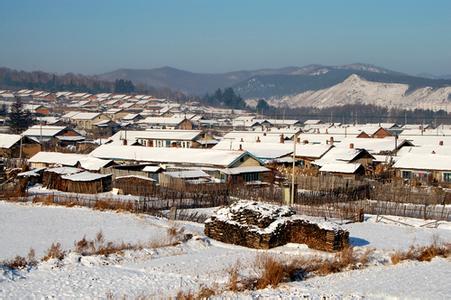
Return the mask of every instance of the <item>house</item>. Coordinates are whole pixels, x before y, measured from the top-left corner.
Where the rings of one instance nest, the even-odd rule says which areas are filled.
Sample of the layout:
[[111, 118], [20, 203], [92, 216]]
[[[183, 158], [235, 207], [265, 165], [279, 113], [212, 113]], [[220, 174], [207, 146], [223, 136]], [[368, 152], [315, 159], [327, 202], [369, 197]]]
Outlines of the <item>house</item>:
[[409, 153], [400, 157], [393, 166], [397, 177], [406, 180], [415, 180], [426, 183], [437, 183], [446, 184], [447, 186], [451, 186], [451, 155], [442, 155], [433, 153], [425, 154]]
[[357, 179], [365, 174], [365, 168], [359, 163], [346, 163], [339, 162], [335, 163], [328, 163], [323, 165], [319, 170], [322, 174], [329, 174], [347, 179]]
[[112, 120], [106, 119], [108, 120], [102, 120], [93, 124], [91, 130], [92, 135], [95, 137], [109, 137], [114, 134], [119, 130], [120, 126], [120, 125]]
[[206, 149], [184, 148], [166, 148], [133, 146], [123, 146], [104, 144], [92, 151], [90, 155], [97, 158], [113, 160], [117, 162], [139, 162], [152, 163], [158, 165], [163, 165], [167, 168], [193, 168], [200, 169], [217, 178], [221, 178], [221, 171], [228, 168], [261, 166], [262, 162], [247, 151], [233, 151]]
[[104, 113], [108, 118], [114, 121], [116, 121], [120, 120], [125, 116], [129, 114], [130, 113], [126, 111], [121, 108], [111, 108], [107, 110]]
[[383, 138], [391, 136], [393, 136], [391, 132], [388, 130], [382, 127], [380, 127], [376, 129], [366, 129], [366, 132], [364, 128], [357, 136], [357, 138]]
[[285, 128], [289, 129], [294, 128], [298, 128], [301, 126], [301, 122], [299, 120], [291, 119], [293, 120], [287, 119], [253, 119], [251, 127], [255, 129], [258, 128], [264, 129], [273, 128]]
[[76, 168], [70, 167], [59, 167], [55, 168], [50, 168], [45, 170], [43, 176], [43, 186], [49, 189], [54, 189], [65, 192], [87, 194], [95, 194], [110, 191], [112, 187], [112, 179], [111, 174], [103, 174], [93, 173]]
[[108, 174], [112, 174], [114, 180], [119, 177], [134, 176], [149, 178], [151, 178], [154, 182], [158, 182], [159, 174], [165, 170], [160, 166], [147, 163], [134, 163], [132, 164], [125, 164], [111, 165], [110, 167], [101, 169], [101, 173]]
[[0, 157], [9, 158], [17, 158], [21, 157], [26, 158], [30, 157], [37, 153], [41, 150], [40, 144], [36, 141], [25, 136], [18, 135], [12, 134], [0, 134]]
[[223, 139], [211, 149], [220, 150], [224, 150], [247, 151], [259, 159], [264, 162], [270, 162], [293, 153], [293, 145], [285, 143], [273, 143], [251, 142], [243, 142], [236, 140]]
[[[313, 162], [319, 160], [327, 154], [334, 146], [330, 144], [316, 144], [302, 143], [298, 143], [296, 147], [296, 151], [295, 155], [296, 165], [303, 168], [311, 168]], [[281, 163], [287, 164], [288, 163], [292, 163], [292, 153], [275, 161]], [[292, 147], [292, 145], [289, 146]]]
[[142, 120], [143, 118], [141, 114], [132, 113], [128, 113], [128, 114], [122, 117], [121, 121], [126, 122], [136, 122]]
[[221, 179], [225, 182], [231, 184], [241, 184], [245, 183], [248, 184], [252, 183], [271, 182], [273, 181], [273, 174], [270, 169], [263, 166], [246, 166], [240, 167], [228, 168], [221, 170]]
[[149, 128], [173, 129], [193, 130], [193, 123], [191, 120], [184, 118], [162, 117], [148, 117], [138, 122], [140, 124]]
[[[354, 174], [359, 171], [360, 166], [364, 167], [365, 172], [371, 173], [373, 170], [373, 161], [376, 159], [367, 150], [363, 149], [356, 149], [353, 144], [349, 144], [349, 148], [335, 147], [331, 148], [323, 157], [311, 163], [319, 167], [319, 171], [326, 173], [326, 172], [333, 173]], [[353, 167], [349, 166], [339, 166], [336, 164], [346, 164], [353, 165]]]
[[102, 168], [106, 168], [115, 164], [110, 160], [100, 159], [88, 155], [68, 153], [52, 152], [39, 152], [31, 157], [28, 161], [32, 169], [33, 168], [37, 168], [59, 166], [75, 167], [90, 171], [94, 171], [99, 172]]
[[42, 144], [53, 145], [63, 145], [64, 143], [68, 143], [72, 144], [85, 139], [81, 134], [74, 130], [65, 126], [36, 125], [34, 125], [26, 130], [22, 135], [30, 138]]
[[109, 120], [108, 116], [104, 114], [96, 112], [69, 112], [63, 116], [64, 119], [68, 119], [70, 123], [74, 124], [76, 127], [82, 129], [87, 130], [91, 130], [95, 124], [101, 121], [108, 120]]
[[111, 137], [113, 144], [122, 145], [136, 145], [138, 144], [147, 147], [167, 147], [190, 148], [204, 148], [206, 142], [211, 141], [209, 140], [217, 142], [210, 136], [204, 133], [200, 130], [178, 130], [156, 129], [150, 129], [146, 130], [141, 130], [137, 131], [133, 130], [121, 130]]

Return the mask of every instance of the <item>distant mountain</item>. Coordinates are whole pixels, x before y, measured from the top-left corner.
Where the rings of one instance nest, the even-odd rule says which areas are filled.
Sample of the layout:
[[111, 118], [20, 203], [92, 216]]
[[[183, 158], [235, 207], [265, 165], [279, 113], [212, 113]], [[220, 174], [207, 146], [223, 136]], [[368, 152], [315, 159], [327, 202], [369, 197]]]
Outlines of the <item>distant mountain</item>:
[[188, 94], [199, 95], [214, 91], [219, 88], [231, 87], [254, 76], [287, 75], [292, 75], [305, 74], [309, 73], [311, 69], [315, 69], [319, 66], [307, 66], [302, 68], [294, 67], [289, 67], [277, 69], [264, 69], [249, 71], [236, 71], [232, 72], [215, 74], [211, 73], [195, 73], [170, 67], [165, 67], [145, 70], [143, 69], [121, 69], [111, 72], [98, 75], [97, 77], [103, 80], [112, 81], [119, 79], [125, 79], [133, 81], [136, 84], [142, 84], [157, 87], [166, 87], [180, 91]]
[[[391, 108], [413, 109], [418, 108], [438, 110], [441, 109], [451, 111], [451, 86], [439, 87], [434, 89], [430, 87], [418, 87], [417, 89], [409, 91], [410, 86], [402, 83], [391, 83], [372, 81], [367, 80], [357, 75], [353, 74], [343, 81], [329, 87], [315, 90], [308, 90], [292, 95], [288, 95], [280, 97], [274, 97], [267, 100], [270, 105], [277, 107], [311, 107], [322, 108], [336, 106], [359, 104], [368, 104]], [[247, 104], [251, 106], [255, 106], [257, 102], [257, 98], [253, 100], [247, 100]]]
[[451, 74], [441, 75], [437, 75], [426, 73], [421, 73], [416, 76], [421, 77], [432, 79], [451, 79]]
[[331, 87], [342, 82], [353, 74], [369, 81], [384, 83], [396, 83], [408, 85], [407, 94], [417, 89], [426, 87], [437, 88], [451, 86], [451, 80], [441, 79], [434, 79], [418, 77], [413, 76], [369, 65], [357, 64], [352, 65], [325, 67], [319, 67], [301, 75], [277, 75], [255, 76], [234, 86], [234, 88], [243, 98], [261, 98], [282, 97], [288, 95], [292, 95], [312, 90], [314, 91]]
[[351, 75], [355, 74], [365, 79], [377, 82], [405, 84], [409, 86], [407, 93], [422, 87], [438, 88], [451, 85], [451, 80], [413, 76], [368, 64], [355, 63], [341, 66], [308, 65], [303, 67], [289, 67], [274, 69], [247, 70], [224, 73], [195, 73], [168, 67], [144, 70], [128, 69], [121, 69], [96, 76], [101, 80], [112, 81], [116, 79], [125, 79], [130, 80], [137, 84], [142, 84], [157, 87], [165, 87], [193, 95], [201, 95], [212, 92], [218, 88], [233, 87], [243, 98], [263, 98], [280, 97], [299, 93], [310, 90], [318, 90], [330, 87], [343, 81]]

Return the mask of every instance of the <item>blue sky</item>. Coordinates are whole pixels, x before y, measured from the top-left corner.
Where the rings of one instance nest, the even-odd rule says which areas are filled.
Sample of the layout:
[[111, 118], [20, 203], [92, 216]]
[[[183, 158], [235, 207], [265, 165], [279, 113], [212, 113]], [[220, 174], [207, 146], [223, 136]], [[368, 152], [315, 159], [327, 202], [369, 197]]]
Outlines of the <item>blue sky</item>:
[[271, 67], [298, 66], [317, 63], [333, 65], [357, 62], [369, 63], [413, 74], [424, 72], [436, 74], [451, 74], [451, 0], [410, 1], [404, 0], [342, 0], [289, 1], [245, 0], [165, 0], [157, 1], [73, 0], [0, 0], [0, 65], [25, 70], [40, 70], [56, 72], [100, 73], [119, 68], [153, 68], [167, 65], [197, 72], [218, 72]]

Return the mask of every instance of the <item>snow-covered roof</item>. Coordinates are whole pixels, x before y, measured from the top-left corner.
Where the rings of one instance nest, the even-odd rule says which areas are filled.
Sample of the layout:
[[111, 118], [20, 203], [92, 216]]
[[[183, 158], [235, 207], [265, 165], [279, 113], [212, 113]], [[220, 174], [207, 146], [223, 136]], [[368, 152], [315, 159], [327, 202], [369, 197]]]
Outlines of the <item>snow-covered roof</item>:
[[258, 119], [254, 119], [251, 121], [255, 124], [256, 123], [261, 124], [265, 122], [267, 122], [273, 125], [294, 125], [298, 123], [300, 123], [300, 121], [295, 119]]
[[82, 172], [82, 170], [78, 168], [70, 167], [57, 167], [55, 168], [49, 168], [44, 171], [49, 172], [50, 172], [62, 175], [66, 175], [75, 174], [81, 172]]
[[106, 160], [93, 157], [88, 155], [80, 154], [67, 153], [51, 152], [44, 152], [40, 151], [28, 160], [29, 162], [34, 163], [42, 163], [59, 165], [68, 166], [75, 166], [79, 163], [81, 168], [88, 170], [96, 171], [112, 162], [110, 160]]
[[153, 173], [157, 172], [162, 169], [160, 166], [145, 166], [142, 171], [147, 172]]
[[375, 154], [379, 153], [383, 151], [393, 151], [397, 148], [404, 144], [411, 145], [409, 141], [402, 139], [398, 139], [396, 142], [396, 138], [392, 136], [382, 138], [359, 138], [351, 137], [343, 138], [338, 142], [333, 144], [336, 148], [349, 148], [350, 143], [355, 145], [353, 147], [367, 150], [370, 154]]
[[288, 144], [276, 143], [266, 143], [244, 142], [240, 142], [236, 140], [232, 140], [224, 139], [215, 145], [212, 149], [221, 150], [239, 150], [241, 144], [241, 148], [251, 153], [255, 156], [261, 159], [273, 159], [278, 158], [284, 156], [293, 152], [293, 145]]
[[396, 154], [398, 156], [403, 156], [407, 155], [411, 153], [416, 154], [436, 154], [440, 155], [451, 156], [451, 144], [447, 145], [431, 144], [430, 145], [426, 145], [411, 147], [404, 147], [399, 150]]
[[71, 111], [69, 112], [68, 112], [61, 117], [63, 118], [67, 118], [69, 119], [78, 114], [82, 112], [78, 111]]
[[157, 129], [152, 129], [150, 130], [139, 130], [141, 131], [130, 130], [124, 131], [122, 130], [113, 135], [110, 139], [115, 143], [119, 142], [127, 138], [128, 144], [132, 144], [138, 139], [166, 140], [178, 140], [191, 141], [196, 139], [203, 131], [197, 130], [179, 130]]
[[20, 135], [10, 134], [1, 134], [0, 132], [0, 148], [4, 148], [8, 149], [10, 148], [18, 142], [20, 141], [21, 137]]
[[451, 155], [427, 154], [419, 154], [409, 153], [399, 158], [393, 166], [393, 168], [400, 169], [430, 170], [436, 170], [451, 171]]
[[132, 178], [136, 178], [149, 181], [155, 182], [156, 180], [152, 178], [139, 175], [127, 175], [123, 176], [118, 176], [115, 178], [116, 180], [121, 179]]
[[76, 114], [71, 117], [71, 119], [78, 120], [91, 120], [101, 115], [101, 113], [95, 112], [81, 112], [77, 114]]
[[258, 131], [232, 131], [224, 135], [224, 139], [241, 141], [246, 142], [256, 142], [258, 138], [261, 143], [276, 143], [280, 142], [281, 137], [282, 133], [284, 139], [291, 139], [296, 132], [278, 132], [264, 131], [266, 132]]
[[185, 118], [181, 118], [163, 117], [148, 117], [140, 121], [139, 122], [139, 123], [146, 124], [154, 124], [169, 125], [169, 126], [173, 125], [175, 126], [179, 124], [185, 120]]
[[66, 127], [64, 126], [60, 126], [40, 125], [34, 125], [26, 130], [26, 131], [22, 133], [22, 135], [27, 136], [31, 136], [38, 137], [42, 136], [43, 137], [53, 137], [57, 135], [62, 131], [66, 129]]
[[268, 172], [271, 170], [263, 166], [247, 166], [245, 167], [241, 167], [229, 168], [221, 170], [222, 173], [230, 175], [235, 175], [247, 173], [257, 173]]
[[321, 172], [344, 173], [347, 173], [352, 174], [356, 172], [361, 165], [360, 163], [327, 163], [323, 165], [322, 166], [319, 170]]
[[304, 121], [304, 125], [316, 125], [322, 123], [322, 121], [321, 120], [317, 120], [312, 119]]
[[113, 176], [110, 174], [105, 174], [93, 173], [85, 171], [86, 172], [82, 172], [74, 174], [62, 176], [61, 178], [64, 179], [72, 181], [93, 181], [98, 180], [103, 178]]
[[133, 146], [123, 146], [104, 144], [92, 151], [90, 155], [94, 157], [107, 159], [118, 160], [141, 161], [146, 162], [163, 163], [192, 164], [209, 166], [215, 166], [228, 167], [241, 158], [250, 154], [245, 151], [232, 151], [205, 149], [181, 148], [164, 148]]
[[121, 119], [124, 120], [132, 120], [138, 117], [139, 116], [141, 115], [137, 114], [130, 113], [126, 115]]
[[56, 136], [57, 139], [61, 141], [65, 141], [72, 142], [81, 141], [85, 140], [85, 137], [81, 136], [66, 136], [62, 135], [64, 136]]
[[201, 170], [184, 170], [180, 171], [171, 171], [163, 173], [171, 177], [185, 179], [200, 178], [204, 177], [202, 178], [210, 177], [210, 175], [205, 172]]
[[315, 161], [314, 163], [320, 166], [324, 165], [325, 164], [334, 163], [349, 162], [353, 160], [359, 155], [363, 152], [367, 151], [363, 149], [358, 149], [342, 148], [334, 147], [328, 151], [321, 159]]
[[[298, 143], [296, 146], [296, 156], [298, 157], [319, 158], [320, 158], [328, 152], [334, 146], [327, 144], [306, 144]], [[292, 143], [288, 144], [292, 147]]]
[[42, 174], [39, 174], [46, 169], [44, 168], [35, 168], [37, 169], [28, 170], [30, 171], [22, 172], [17, 174], [18, 177], [38, 177]]

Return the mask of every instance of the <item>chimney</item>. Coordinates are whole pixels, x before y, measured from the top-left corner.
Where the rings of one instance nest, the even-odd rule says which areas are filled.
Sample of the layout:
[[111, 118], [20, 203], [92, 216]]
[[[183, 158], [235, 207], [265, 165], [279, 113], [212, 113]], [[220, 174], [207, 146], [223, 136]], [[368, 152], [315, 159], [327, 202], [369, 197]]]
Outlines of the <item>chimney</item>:
[[239, 144], [239, 151], [243, 151], [242, 144]]
[[127, 140], [125, 139], [123, 139], [123, 145], [127, 145]]
[[260, 139], [258, 135], [256, 141], [258, 143], [260, 143]]
[[325, 132], [327, 135], [328, 133], [328, 129], [326, 127]]
[[297, 138], [297, 143], [300, 143], [301, 141], [300, 137]]
[[282, 133], [280, 136], [280, 143], [284, 143], [284, 136]]
[[330, 140], [330, 144], [333, 145], [334, 141], [334, 137], [332, 136], [331, 135], [329, 142]]
[[243, 137], [242, 139], [241, 137], [240, 142], [244, 142]]
[[431, 154], [435, 154], [437, 153], [433, 150]]
[[308, 144], [310, 142], [308, 140], [304, 140], [303, 143], [304, 144]]
[[444, 144], [443, 140], [439, 141], [439, 146], [443, 146]]
[[265, 132], [264, 131], [263, 136], [266, 136], [268, 134]]
[[350, 143], [349, 146], [350, 149], [354, 149], [354, 144], [352, 143]]

